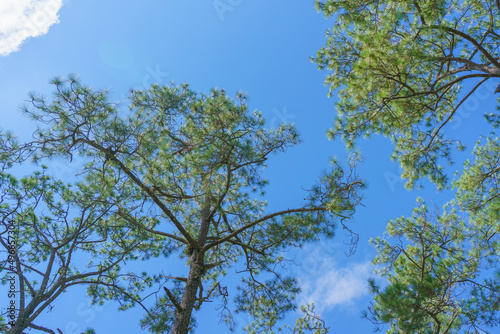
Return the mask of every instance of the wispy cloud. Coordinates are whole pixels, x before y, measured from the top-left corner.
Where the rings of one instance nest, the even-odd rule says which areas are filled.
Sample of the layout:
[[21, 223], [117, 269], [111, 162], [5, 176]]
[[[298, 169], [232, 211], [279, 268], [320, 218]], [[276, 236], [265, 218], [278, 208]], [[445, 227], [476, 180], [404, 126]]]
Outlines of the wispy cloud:
[[0, 55], [7, 55], [19, 49], [21, 45], [27, 38], [40, 36], [46, 34], [52, 25], [59, 23], [59, 18], [58, 13], [62, 6], [62, 0], [0, 0]]
[[368, 294], [368, 278], [373, 276], [372, 271], [372, 266], [370, 261], [350, 264], [348, 267], [340, 267], [333, 261], [331, 257], [325, 257], [320, 260], [315, 269], [299, 276], [301, 283], [302, 290], [300, 303], [314, 303], [316, 308], [320, 312], [330, 309], [335, 306], [351, 303], [356, 299], [364, 296]]

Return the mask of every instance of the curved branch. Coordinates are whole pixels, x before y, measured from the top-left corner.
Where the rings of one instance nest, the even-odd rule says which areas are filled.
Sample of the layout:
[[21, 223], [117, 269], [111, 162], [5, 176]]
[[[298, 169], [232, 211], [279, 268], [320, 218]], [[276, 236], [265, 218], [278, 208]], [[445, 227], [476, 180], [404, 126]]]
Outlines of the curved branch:
[[500, 65], [494, 57], [476, 41], [474, 38], [463, 32], [449, 27], [434, 25], [432, 25], [428, 28], [435, 29], [441, 29], [446, 31], [449, 33], [457, 35], [467, 40], [472, 44], [494, 65], [498, 68], [500, 69]]
[[147, 227], [140, 222], [139, 222], [125, 214], [120, 210], [117, 211], [118, 215], [127, 221], [150, 233], [167, 237], [173, 239], [182, 243], [188, 245], [187, 241], [175, 235], [168, 233], [155, 230]]
[[[228, 235], [203, 247], [200, 252], [204, 252], [211, 248], [212, 248], [238, 235], [242, 232], [262, 222], [270, 219], [274, 217], [299, 212], [307, 212], [328, 211], [324, 208], [302, 208], [300, 209], [293, 209], [285, 210], [273, 213], [260, 218], [234, 231]], [[338, 217], [342, 215], [337, 214]]]
[[470, 97], [475, 90], [486, 81], [490, 78], [488, 77], [482, 80], [475, 86], [473, 88], [455, 107], [447, 118], [435, 131], [433, 135], [431, 137], [428, 144], [422, 151], [427, 151], [430, 147], [435, 138], [443, 127], [449, 122], [460, 106], [464, 103], [466, 99]]
[[[31, 323], [27, 325], [29, 326], [28, 327], [45, 332], [53, 334], [57, 334], [52, 330], [42, 326], [36, 325], [32, 323]], [[61, 333], [60, 329], [59, 332]]]

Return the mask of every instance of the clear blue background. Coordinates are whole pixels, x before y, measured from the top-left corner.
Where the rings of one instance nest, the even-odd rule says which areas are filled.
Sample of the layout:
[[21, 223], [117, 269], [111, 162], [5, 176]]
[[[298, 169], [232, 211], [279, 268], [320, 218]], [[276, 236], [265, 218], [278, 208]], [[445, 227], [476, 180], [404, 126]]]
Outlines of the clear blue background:
[[[276, 126], [283, 121], [294, 122], [304, 142], [283, 154], [272, 157], [264, 174], [270, 181], [266, 198], [272, 211], [298, 206], [305, 194], [303, 189], [311, 187], [322, 170], [328, 168], [331, 156], [346, 157], [343, 143], [327, 141], [326, 131], [333, 123], [335, 116], [335, 98], [327, 99], [328, 89], [322, 84], [326, 73], [319, 71], [309, 59], [325, 42], [325, 31], [333, 23], [316, 12], [312, 1], [282, 1], [246, 0], [194, 1], [152, 0], [137, 1], [87, 0], [65, 1], [60, 14], [60, 23], [52, 26], [47, 35], [27, 40], [18, 52], [0, 58], [0, 111], [2, 128], [15, 130], [23, 139], [29, 136], [34, 125], [18, 111], [30, 90], [49, 96], [53, 89], [47, 82], [56, 75], [78, 74], [84, 83], [98, 89], [110, 89], [115, 100], [123, 100], [130, 88], [146, 88], [155, 81], [161, 84], [189, 82], [194, 90], [206, 92], [215, 85], [234, 95], [239, 89], [247, 92], [250, 109], [261, 110], [269, 126]], [[368, 184], [363, 203], [348, 226], [360, 235], [359, 247], [353, 256], [346, 257], [348, 239], [340, 229], [335, 238], [290, 254], [300, 266], [290, 266], [289, 272], [297, 275], [306, 288], [298, 301], [314, 301], [333, 333], [369, 333], [374, 327], [359, 315], [370, 303], [366, 280], [371, 274], [370, 262], [375, 254], [367, 239], [383, 234], [388, 219], [410, 214], [418, 195], [439, 205], [451, 199], [452, 192], [437, 193], [434, 186], [424, 181], [425, 191], [406, 191], [400, 178], [398, 165], [390, 161], [391, 147], [389, 140], [376, 136], [361, 142], [364, 162], [358, 171]], [[84, 289], [70, 289], [56, 301], [51, 312], [45, 312], [36, 323], [52, 328], [59, 328], [66, 334], [79, 333], [90, 326], [100, 333], [140, 333], [139, 320], [144, 314], [138, 307], [123, 313], [117, 311], [117, 304], [111, 302], [101, 307], [90, 306]], [[474, 96], [478, 103], [465, 105], [448, 129], [450, 136], [459, 137], [470, 145], [484, 129], [483, 111], [494, 108], [495, 100], [490, 90], [483, 90]], [[197, 333], [223, 333], [229, 330], [222, 324], [218, 324], [216, 303], [207, 303], [197, 315], [198, 321]], [[53, 161], [50, 170], [70, 181], [74, 167]], [[217, 12], [215, 5], [225, 4], [227, 11]], [[466, 152], [456, 156], [460, 162], [468, 156]], [[246, 317], [236, 318], [244, 326]], [[176, 265], [177, 270], [187, 270], [182, 266]], [[175, 266], [164, 261], [160, 265]], [[153, 264], [143, 263], [145, 269]]]

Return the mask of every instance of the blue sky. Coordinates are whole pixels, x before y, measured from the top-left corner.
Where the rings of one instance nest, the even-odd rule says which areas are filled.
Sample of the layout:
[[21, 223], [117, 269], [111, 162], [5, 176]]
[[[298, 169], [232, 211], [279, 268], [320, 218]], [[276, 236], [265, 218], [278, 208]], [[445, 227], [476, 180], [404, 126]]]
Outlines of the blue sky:
[[[283, 121], [295, 123], [304, 143], [270, 159], [264, 175], [271, 181], [266, 194], [270, 210], [279, 210], [298, 205], [305, 194], [302, 189], [310, 187], [323, 169], [329, 168], [329, 161], [334, 154], [342, 159], [346, 156], [342, 142], [328, 142], [325, 132], [333, 123], [335, 115], [335, 98], [327, 98], [328, 89], [322, 84], [326, 73], [318, 70], [308, 59], [325, 43], [325, 31], [332, 23], [316, 12], [312, 1], [290, 2], [255, 0], [178, 1], [170, 0], [119, 1], [105, 0], [1, 0], [0, 6], [0, 111], [2, 128], [15, 131], [22, 138], [30, 135], [34, 125], [18, 111], [30, 91], [50, 96], [52, 88], [48, 83], [51, 78], [76, 73], [84, 83], [98, 89], [110, 89], [115, 100], [122, 100], [130, 88], [142, 89], [155, 82], [162, 84], [189, 82], [193, 89], [204, 92], [215, 86], [233, 94], [240, 90], [247, 92], [249, 108], [260, 110], [268, 122], [266, 126], [276, 126]], [[437, 193], [434, 187], [424, 182], [426, 189], [419, 191], [406, 191], [400, 178], [398, 165], [390, 161], [391, 147], [389, 140], [379, 137], [361, 142], [364, 163], [358, 171], [368, 184], [363, 203], [349, 226], [361, 236], [356, 254], [347, 258], [346, 239], [340, 229], [334, 239], [308, 246], [292, 255], [300, 265], [289, 269], [299, 277], [304, 289], [298, 300], [315, 302], [320, 313], [334, 333], [369, 333], [374, 327], [359, 316], [369, 303], [366, 280], [373, 275], [370, 262], [375, 254], [367, 239], [383, 234], [388, 219], [410, 214], [418, 195], [439, 205], [451, 199], [451, 193]], [[116, 304], [109, 303], [101, 307], [90, 306], [83, 289], [73, 289], [59, 299], [50, 313], [43, 314], [39, 323], [52, 328], [61, 328], [65, 334], [79, 333], [88, 326], [100, 333], [120, 332], [135, 333], [141, 332], [138, 321], [143, 316], [139, 308], [119, 313]], [[462, 108], [449, 130], [449, 136], [459, 136], [470, 144], [484, 124], [479, 115], [487, 108], [494, 108], [494, 98], [491, 90], [478, 90], [471, 103]], [[221, 333], [229, 331], [218, 323], [216, 305], [206, 304], [203, 311], [199, 312], [197, 333]], [[69, 181], [75, 170], [73, 166], [53, 161], [50, 166], [52, 172]], [[468, 157], [465, 153], [456, 157], [459, 162]], [[241, 317], [239, 321], [243, 326], [248, 319]]]

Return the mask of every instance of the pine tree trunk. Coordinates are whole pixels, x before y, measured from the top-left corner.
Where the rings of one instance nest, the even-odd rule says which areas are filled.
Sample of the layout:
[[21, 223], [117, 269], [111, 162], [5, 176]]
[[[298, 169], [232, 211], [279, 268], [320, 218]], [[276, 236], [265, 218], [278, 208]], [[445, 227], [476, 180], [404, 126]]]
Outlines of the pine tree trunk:
[[[180, 306], [182, 310], [177, 310], [176, 312], [172, 334], [187, 334], [189, 330], [190, 326], [191, 315], [195, 304], [197, 291], [201, 284], [201, 279], [203, 275], [204, 265], [204, 254], [195, 249], [192, 254], [190, 260], [190, 271], [186, 283]], [[207, 191], [201, 213], [202, 219], [200, 226], [199, 234], [197, 240], [198, 245], [201, 249], [205, 244], [210, 225], [210, 222], [208, 218], [210, 211], [210, 202], [209, 191]]]
[[196, 300], [196, 295], [201, 282], [201, 278], [203, 270], [203, 254], [198, 259], [198, 255], [195, 250], [191, 257], [191, 262], [189, 274], [185, 287], [180, 306], [181, 306], [182, 310], [177, 310], [176, 313], [172, 334], [187, 334], [190, 327], [191, 314]]

